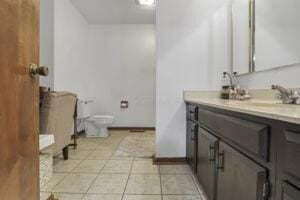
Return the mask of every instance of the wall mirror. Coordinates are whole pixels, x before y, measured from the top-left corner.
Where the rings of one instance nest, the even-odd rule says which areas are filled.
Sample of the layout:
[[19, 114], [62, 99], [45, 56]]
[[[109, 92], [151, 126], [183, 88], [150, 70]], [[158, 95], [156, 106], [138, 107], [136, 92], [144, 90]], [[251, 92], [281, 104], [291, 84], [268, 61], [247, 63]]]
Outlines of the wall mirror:
[[233, 46], [232, 50], [233, 54], [233, 71], [242, 74], [271, 69], [274, 68], [288, 66], [300, 63], [300, 11], [300, 0], [233, 0], [232, 7], [232, 38]]

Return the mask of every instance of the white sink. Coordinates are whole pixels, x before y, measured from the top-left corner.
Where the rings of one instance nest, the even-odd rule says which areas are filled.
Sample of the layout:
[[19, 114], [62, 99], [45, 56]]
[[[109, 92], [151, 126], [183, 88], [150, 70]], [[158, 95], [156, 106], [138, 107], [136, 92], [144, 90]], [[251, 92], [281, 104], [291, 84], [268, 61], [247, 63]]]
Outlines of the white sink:
[[54, 144], [54, 135], [48, 135], [44, 134], [46, 135], [39, 135], [39, 150], [41, 150], [53, 144]]

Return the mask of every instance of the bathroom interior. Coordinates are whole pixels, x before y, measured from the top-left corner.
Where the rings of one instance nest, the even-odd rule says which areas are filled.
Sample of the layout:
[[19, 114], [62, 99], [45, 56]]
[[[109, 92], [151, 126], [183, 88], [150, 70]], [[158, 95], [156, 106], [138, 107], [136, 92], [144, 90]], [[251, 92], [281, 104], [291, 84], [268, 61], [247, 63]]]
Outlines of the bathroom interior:
[[[27, 110], [17, 101], [19, 106], [13, 107], [15, 86], [5, 74], [16, 74], [14, 70], [0, 67], [0, 85], [10, 90], [0, 96], [0, 109], [5, 111], [0, 117], [0, 157], [4, 158], [0, 165], [0, 192], [0, 200], [183, 200], [300, 200], [300, 25], [300, 0], [73, 0], [15, 0], [31, 11], [23, 16], [39, 16], [39, 22], [31, 27], [39, 27], [38, 35], [33, 41], [40, 39], [37, 44], [31, 43], [30, 51], [39, 49], [39, 59], [30, 61], [40, 65], [26, 63], [27, 73], [17, 77], [17, 84], [23, 84], [22, 88], [34, 86], [22, 94], [24, 103], [29, 93], [33, 99]], [[6, 46], [6, 39], [12, 35], [12, 23], [0, 32], [0, 56], [0, 66], [7, 64], [11, 45]], [[12, 16], [4, 18], [2, 14], [9, 7], [10, 13], [23, 11], [19, 8], [14, 11], [12, 1], [2, 1], [0, 5], [0, 17], [7, 23]], [[7, 119], [16, 117], [11, 112], [20, 108], [27, 126], [22, 126], [21, 118], [18, 126], [9, 124]], [[31, 130], [36, 134], [23, 134], [20, 138], [18, 131], [27, 130], [30, 122], [35, 123]], [[20, 45], [16, 44], [21, 51], [29, 50]], [[25, 36], [21, 42], [29, 39], [29, 33]], [[22, 127], [15, 131], [11, 131], [12, 127]], [[12, 141], [20, 146], [12, 148]], [[29, 26], [32, 22], [28, 22], [20, 28]], [[17, 185], [16, 180], [24, 184]]]

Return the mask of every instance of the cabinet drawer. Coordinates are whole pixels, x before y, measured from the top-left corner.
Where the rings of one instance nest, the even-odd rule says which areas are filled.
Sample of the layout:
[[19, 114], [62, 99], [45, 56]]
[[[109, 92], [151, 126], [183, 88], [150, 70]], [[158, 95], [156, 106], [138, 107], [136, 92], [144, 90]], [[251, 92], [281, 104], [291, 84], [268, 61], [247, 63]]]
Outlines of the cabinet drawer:
[[215, 132], [220, 135], [239, 146], [250, 153], [268, 162], [268, 126], [250, 121], [229, 116], [198, 108], [198, 118], [199, 122]]
[[282, 200], [299, 200], [300, 198], [300, 191], [294, 187], [289, 184], [285, 182], [284, 181], [282, 188]]
[[284, 166], [283, 164], [284, 173], [286, 173], [291, 176], [297, 180], [300, 180], [300, 133], [285, 131], [284, 134], [284, 144], [283, 148], [284, 156]]
[[187, 113], [187, 118], [190, 119], [197, 121], [198, 121], [198, 107], [193, 105], [189, 105], [188, 103], [186, 111]]

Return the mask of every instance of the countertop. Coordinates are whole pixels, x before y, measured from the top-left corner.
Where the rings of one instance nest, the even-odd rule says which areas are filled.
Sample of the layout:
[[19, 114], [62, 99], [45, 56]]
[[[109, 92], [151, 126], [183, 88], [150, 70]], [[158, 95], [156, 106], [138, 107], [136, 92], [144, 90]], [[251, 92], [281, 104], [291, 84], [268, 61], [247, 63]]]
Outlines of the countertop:
[[208, 106], [237, 112], [249, 114], [262, 117], [293, 123], [300, 124], [300, 105], [286, 104], [281, 103], [281, 101], [272, 100], [264, 99], [258, 99], [252, 98], [254, 99], [244, 101], [234, 100], [227, 100], [219, 99], [219, 95], [213, 94], [211, 92], [209, 96], [206, 91], [204, 96], [201, 92], [195, 92], [188, 91], [184, 92], [184, 102], [188, 102]]

